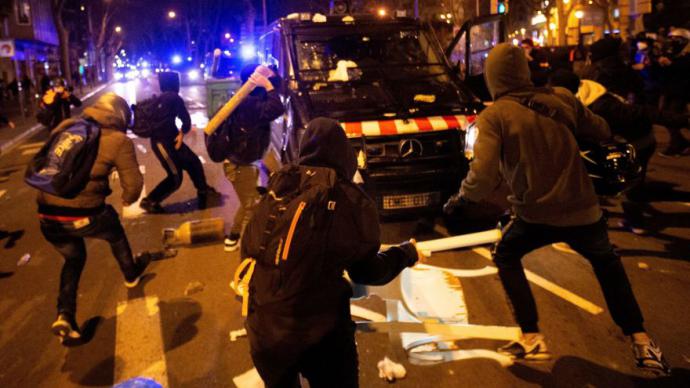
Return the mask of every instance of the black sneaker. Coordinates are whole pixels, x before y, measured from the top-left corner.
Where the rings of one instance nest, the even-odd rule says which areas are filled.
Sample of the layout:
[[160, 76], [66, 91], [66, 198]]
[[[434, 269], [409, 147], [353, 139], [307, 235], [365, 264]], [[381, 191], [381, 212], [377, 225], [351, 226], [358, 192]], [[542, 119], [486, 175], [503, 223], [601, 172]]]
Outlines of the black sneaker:
[[648, 343], [633, 343], [632, 348], [634, 356], [636, 360], [636, 367], [649, 371], [659, 376], [668, 375], [672, 374], [670, 365], [666, 360], [660, 348], [652, 341]]
[[55, 322], [52, 324], [51, 329], [54, 335], [58, 336], [62, 342], [66, 339], [77, 339], [81, 338], [81, 333], [79, 328], [73, 315], [66, 313], [59, 313]]
[[528, 344], [523, 338], [517, 341], [513, 341], [502, 347], [497, 350], [498, 353], [512, 358], [513, 359], [522, 359], [532, 361], [545, 361], [551, 359], [551, 355], [546, 346], [543, 336], [540, 335], [532, 344]]
[[224, 251], [228, 252], [232, 252], [237, 250], [239, 246], [240, 235], [234, 233], [229, 235], [228, 234], [225, 238], [224, 243]]
[[157, 202], [155, 202], [147, 198], [145, 198], [140, 201], [140, 205], [138, 205], [148, 213], [155, 214], [160, 214], [165, 213], [165, 211], [161, 205]]
[[130, 279], [126, 278], [124, 283], [127, 288], [133, 288], [137, 286], [143, 276], [145, 270], [149, 264], [151, 260], [151, 255], [147, 252], [143, 252], [145, 253], [139, 255], [135, 258], [136, 276]]

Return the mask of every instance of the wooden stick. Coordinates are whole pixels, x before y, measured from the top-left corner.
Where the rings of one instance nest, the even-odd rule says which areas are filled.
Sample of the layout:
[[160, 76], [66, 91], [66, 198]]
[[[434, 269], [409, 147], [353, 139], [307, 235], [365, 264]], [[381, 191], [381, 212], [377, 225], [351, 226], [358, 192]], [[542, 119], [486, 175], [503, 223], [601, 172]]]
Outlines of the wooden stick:
[[[251, 82], [246, 82], [214, 116], [209, 121], [204, 131], [208, 136], [214, 133], [226, 119], [228, 119], [233, 112], [240, 104], [257, 86]], [[272, 70], [264, 66], [258, 66], [255, 72], [267, 78], [271, 77], [273, 74]]]

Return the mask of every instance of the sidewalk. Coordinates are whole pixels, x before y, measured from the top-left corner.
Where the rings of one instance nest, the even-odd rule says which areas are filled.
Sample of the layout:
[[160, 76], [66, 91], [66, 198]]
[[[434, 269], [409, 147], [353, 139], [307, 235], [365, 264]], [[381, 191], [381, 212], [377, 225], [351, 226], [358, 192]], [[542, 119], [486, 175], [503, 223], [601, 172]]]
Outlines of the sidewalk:
[[[35, 118], [36, 110], [34, 109], [29, 115], [29, 117], [23, 117], [19, 109], [17, 101], [2, 101], [6, 104], [3, 113], [7, 114], [8, 118], [15, 123], [16, 127], [13, 129], [8, 126], [4, 126], [0, 127], [0, 154], [5, 154], [44, 128], [42, 125], [37, 123]], [[83, 88], [84, 95], [76, 94], [86, 104], [87, 100], [108, 86], [110, 84], [106, 83], [92, 88]]]

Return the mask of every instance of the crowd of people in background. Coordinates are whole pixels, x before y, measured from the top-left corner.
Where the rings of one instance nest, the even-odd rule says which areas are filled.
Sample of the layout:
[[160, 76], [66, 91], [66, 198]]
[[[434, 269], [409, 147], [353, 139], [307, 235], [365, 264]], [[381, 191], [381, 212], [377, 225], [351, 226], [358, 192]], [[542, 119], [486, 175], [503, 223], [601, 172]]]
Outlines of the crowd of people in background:
[[[655, 109], [666, 118], [671, 114], [687, 116], [690, 97], [690, 30], [686, 28], [671, 28], [668, 32], [662, 28], [655, 32], [641, 32], [625, 40], [612, 36], [607, 36], [588, 47], [578, 45], [569, 50], [567, 58], [560, 58], [555, 49], [537, 48], [531, 39], [525, 39], [520, 43], [528, 60], [533, 83], [537, 86], [545, 86], [548, 82], [549, 76], [560, 70], [567, 69], [583, 79], [594, 81], [606, 87], [609, 92], [634, 105], [646, 107], [648, 112]], [[675, 157], [687, 154], [690, 149], [690, 142], [682, 133], [682, 129], [688, 127], [687, 122], [662, 120], [652, 123], [663, 125], [670, 135], [669, 145], [658, 153], [663, 156]]]

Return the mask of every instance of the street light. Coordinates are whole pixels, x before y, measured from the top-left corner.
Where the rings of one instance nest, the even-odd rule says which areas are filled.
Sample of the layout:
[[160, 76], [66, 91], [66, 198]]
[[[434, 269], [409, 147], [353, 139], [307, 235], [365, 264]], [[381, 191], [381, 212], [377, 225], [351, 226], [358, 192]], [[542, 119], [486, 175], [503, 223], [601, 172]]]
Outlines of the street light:
[[378, 16], [382, 17], [386, 16], [387, 12], [385, 8], [379, 8], [377, 12], [378, 14]]
[[231, 38], [231, 34], [229, 33], [225, 33], [224, 35], [225, 39], [229, 39]]
[[175, 11], [171, 10], [170, 10], [167, 15], [169, 19], [175, 19], [177, 15]]
[[584, 16], [584, 12], [582, 10], [579, 10], [575, 11], [575, 17], [578, 19], [582, 19]]
[[115, 32], [117, 33], [121, 33], [122, 31], [122, 27], [118, 25], [118, 26], [115, 27]]

